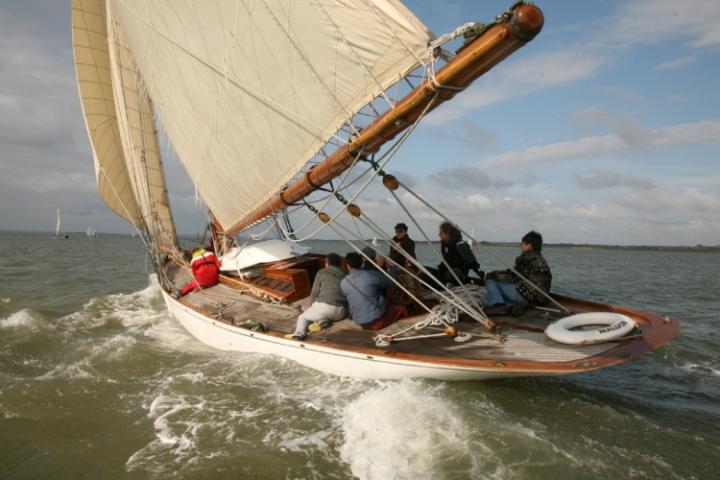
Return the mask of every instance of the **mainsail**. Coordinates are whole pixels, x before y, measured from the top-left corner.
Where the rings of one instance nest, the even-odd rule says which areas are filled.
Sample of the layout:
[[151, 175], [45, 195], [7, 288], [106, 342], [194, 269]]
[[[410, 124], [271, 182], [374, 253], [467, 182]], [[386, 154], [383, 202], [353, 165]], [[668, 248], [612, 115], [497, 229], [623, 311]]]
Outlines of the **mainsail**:
[[[538, 33], [542, 25], [542, 12], [520, 2], [487, 26], [446, 65], [435, 71], [442, 38], [434, 42], [432, 33], [397, 0], [209, 0], [199, 3], [192, 0], [73, 0], [73, 41], [80, 94], [93, 149], [98, 184], [102, 198], [116, 212], [162, 246], [173, 246], [176, 242], [154, 124], [155, 112], [188, 174], [210, 210], [215, 226], [230, 236], [300, 200], [351, 166], [356, 150], [375, 151], [430, 110], [450, 98]], [[388, 98], [388, 91], [421, 65], [425, 68], [424, 81], [400, 100]], [[374, 120], [362, 129], [353, 122], [353, 118], [370, 107]], [[381, 115], [371, 102], [382, 97], [388, 104]]]
[[147, 88], [175, 150], [217, 222], [224, 227], [237, 224], [279, 190], [329, 141], [349, 118], [420, 63], [433, 34], [397, 0], [312, 0], [208, 1], [200, 3], [192, 0], [168, 1], [121, 0], [109, 3], [125, 33]]

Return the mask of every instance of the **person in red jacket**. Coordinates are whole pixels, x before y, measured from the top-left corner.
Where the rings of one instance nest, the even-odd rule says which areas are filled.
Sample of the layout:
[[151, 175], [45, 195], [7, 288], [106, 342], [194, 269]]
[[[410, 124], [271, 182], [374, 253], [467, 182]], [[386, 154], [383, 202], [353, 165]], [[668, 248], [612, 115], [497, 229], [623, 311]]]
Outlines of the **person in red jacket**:
[[202, 249], [198, 249], [193, 254], [191, 262], [191, 267], [193, 275], [193, 280], [188, 283], [178, 290], [174, 296], [180, 297], [190, 292], [199, 287], [210, 287], [218, 284], [218, 276], [221, 265], [220, 261], [213, 252]]

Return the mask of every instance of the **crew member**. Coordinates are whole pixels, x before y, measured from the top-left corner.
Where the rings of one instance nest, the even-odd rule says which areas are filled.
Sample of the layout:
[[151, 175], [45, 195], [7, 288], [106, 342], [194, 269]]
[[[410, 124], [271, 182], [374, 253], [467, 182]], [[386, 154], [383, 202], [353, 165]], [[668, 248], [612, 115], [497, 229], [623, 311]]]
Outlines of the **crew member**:
[[201, 248], [194, 251], [191, 262], [191, 267], [193, 276], [193, 280], [175, 292], [174, 296], [179, 297], [185, 295], [199, 287], [203, 288], [212, 287], [218, 283], [219, 271], [221, 264], [215, 253]]

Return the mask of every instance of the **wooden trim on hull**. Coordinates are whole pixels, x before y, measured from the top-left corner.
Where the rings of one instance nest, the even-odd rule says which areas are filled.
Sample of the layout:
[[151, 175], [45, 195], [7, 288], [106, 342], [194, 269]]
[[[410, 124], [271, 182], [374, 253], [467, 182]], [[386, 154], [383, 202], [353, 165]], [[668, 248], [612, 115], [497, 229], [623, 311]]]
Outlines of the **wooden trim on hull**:
[[[186, 325], [190, 320], [178, 318], [185, 327], [202, 342], [216, 348], [277, 354], [290, 358], [310, 367], [332, 374], [370, 378], [401, 378], [405, 376], [417, 376], [451, 380], [484, 379], [547, 375], [560, 375], [590, 371], [626, 362], [658, 348], [673, 338], [679, 332], [679, 321], [658, 315], [629, 308], [603, 304], [560, 296], [555, 297], [571, 310], [592, 311], [611, 311], [628, 315], [636, 321], [642, 331], [642, 335], [616, 341], [617, 345], [599, 354], [578, 360], [558, 362], [544, 361], [481, 359], [461, 359], [394, 351], [392, 347], [382, 348], [371, 346], [364, 348], [310, 338], [301, 342], [286, 340], [278, 332], [259, 333], [233, 326], [227, 321], [213, 319], [213, 313], [202, 309], [180, 299], [174, 299], [163, 292], [167, 304], [172, 313], [179, 317], [174, 310], [178, 308], [193, 313], [193, 322], [204, 322], [218, 330], [223, 330], [220, 335], [231, 333], [241, 334], [250, 342], [265, 340], [275, 345], [272, 349], [260, 348], [260, 344], [251, 343], [241, 348], [227, 348], [209, 341], [191, 325]], [[379, 369], [374, 367], [368, 372], [356, 362], [366, 365], [368, 360], [372, 360], [373, 365], [385, 365]], [[341, 357], [354, 365], [339, 366], [336, 360]], [[298, 348], [307, 353], [297, 354]], [[392, 371], [383, 371], [385, 367]]]

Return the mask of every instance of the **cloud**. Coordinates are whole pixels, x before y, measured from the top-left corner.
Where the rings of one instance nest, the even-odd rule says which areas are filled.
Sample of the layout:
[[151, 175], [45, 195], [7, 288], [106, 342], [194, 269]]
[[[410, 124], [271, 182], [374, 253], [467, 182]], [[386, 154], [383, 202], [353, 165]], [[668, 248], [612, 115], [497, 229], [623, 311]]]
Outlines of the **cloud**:
[[661, 70], [659, 71], [676, 69], [681, 67], [695, 63], [699, 57], [698, 53], [694, 53], [675, 59], [666, 61], [659, 64], [655, 66], [655, 70]]
[[694, 47], [710, 47], [720, 45], [720, 10], [716, 2], [704, 0], [688, 0], [681, 2], [674, 0], [639, 0], [623, 5], [609, 24], [612, 25], [607, 34], [607, 38], [628, 45], [642, 43], [646, 44], [661, 43], [680, 37], [685, 37], [689, 39], [688, 45]]
[[469, 120], [465, 120], [462, 125], [463, 129], [456, 137], [463, 145], [471, 148], [480, 149], [489, 146], [494, 146], [499, 144], [499, 137], [493, 132], [482, 128]]
[[630, 192], [614, 199], [613, 202], [628, 209], [644, 214], [673, 213], [674, 218], [699, 218], [720, 223], [720, 217], [716, 216], [720, 209], [720, 195], [701, 192], [695, 188], [686, 188], [680, 195], [671, 195], [664, 191], [646, 192]]
[[[526, 149], [488, 156], [473, 166], [481, 171], [495, 168], [506, 168], [554, 162], [560, 162], [569, 160], [596, 156], [630, 150], [637, 147], [618, 134], [585, 137], [575, 140], [530, 147]], [[657, 148], [675, 145], [720, 141], [720, 121], [707, 120], [693, 123], [682, 124], [651, 129], [646, 129], [647, 135], [647, 141], [641, 145], [648, 148]], [[472, 165], [465, 168], [473, 168]]]
[[590, 189], [604, 189], [622, 186], [629, 187], [634, 189], [645, 190], [651, 189], [656, 187], [655, 183], [650, 179], [638, 177], [631, 175], [625, 175], [614, 172], [599, 171], [595, 170], [588, 176], [575, 175], [576, 182], [583, 188]]
[[645, 107], [648, 103], [648, 99], [644, 96], [636, 92], [623, 87], [617, 86], [606, 86], [599, 89], [604, 92], [615, 97], [616, 97], [625, 102], [630, 102], [638, 104]]
[[603, 126], [617, 134], [626, 144], [633, 147], [642, 148], [650, 145], [652, 139], [650, 131], [634, 119], [624, 114], [613, 113], [595, 106], [584, 108], [573, 116], [572, 122]]
[[509, 188], [519, 184], [527, 188], [536, 182], [537, 178], [534, 174], [530, 173], [524, 174], [517, 180], [512, 180], [500, 177], [491, 177], [484, 171], [480, 170], [472, 165], [444, 169], [429, 176], [429, 178], [441, 186], [455, 188], [490, 189], [488, 188], [500, 189]]
[[432, 112], [424, 121], [426, 125], [441, 124], [461, 117], [467, 112], [506, 99], [529, 94], [543, 89], [565, 85], [592, 76], [608, 61], [598, 52], [591, 53], [582, 49], [563, 51], [543, 52], [530, 57], [498, 65], [488, 79], [482, 78], [477, 81], [465, 92], [454, 99], [451, 105], [447, 104]]

